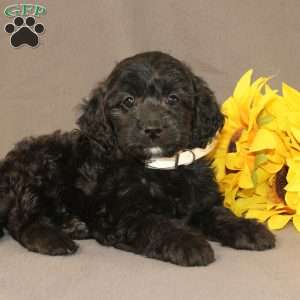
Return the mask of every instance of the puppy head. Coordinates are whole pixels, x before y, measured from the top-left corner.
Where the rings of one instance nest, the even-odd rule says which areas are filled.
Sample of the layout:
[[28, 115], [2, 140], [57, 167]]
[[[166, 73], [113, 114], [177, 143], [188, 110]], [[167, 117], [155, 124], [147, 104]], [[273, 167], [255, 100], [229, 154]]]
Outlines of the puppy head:
[[214, 136], [218, 129], [222, 127], [223, 119], [213, 94], [203, 80], [193, 74], [187, 66], [169, 55], [159, 52], [146, 52], [123, 60], [116, 66], [106, 81], [99, 86], [93, 93], [91, 99], [83, 105], [83, 113], [78, 121], [79, 127], [89, 135], [105, 143], [113, 143], [115, 148], [118, 148], [123, 155], [143, 160], [155, 156], [173, 156], [178, 150], [197, 147], [204, 147]]

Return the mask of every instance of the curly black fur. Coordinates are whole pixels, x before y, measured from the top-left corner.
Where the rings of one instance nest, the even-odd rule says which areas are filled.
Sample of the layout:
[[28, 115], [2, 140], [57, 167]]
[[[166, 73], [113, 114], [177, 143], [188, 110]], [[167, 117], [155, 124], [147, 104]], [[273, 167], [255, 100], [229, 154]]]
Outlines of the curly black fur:
[[91, 97], [83, 103], [81, 116], [78, 121], [80, 130], [63, 133], [57, 131], [52, 134], [23, 140], [10, 151], [0, 165], [0, 225], [6, 228], [13, 237], [29, 250], [52, 255], [75, 253], [77, 246], [72, 239], [94, 238], [100, 243], [154, 258], [185, 266], [206, 265], [214, 261], [214, 253], [206, 238], [215, 240], [225, 245], [236, 248], [262, 250], [274, 247], [274, 236], [262, 225], [254, 221], [238, 218], [222, 206], [222, 199], [209, 164], [203, 158], [188, 166], [181, 166], [174, 170], [153, 170], [145, 167], [145, 161], [153, 155], [172, 156], [179, 150], [205, 146], [223, 126], [223, 119], [213, 94], [204, 81], [193, 74], [187, 66], [169, 55], [159, 52], [147, 52], [125, 59], [117, 65], [108, 78], [93, 91]]

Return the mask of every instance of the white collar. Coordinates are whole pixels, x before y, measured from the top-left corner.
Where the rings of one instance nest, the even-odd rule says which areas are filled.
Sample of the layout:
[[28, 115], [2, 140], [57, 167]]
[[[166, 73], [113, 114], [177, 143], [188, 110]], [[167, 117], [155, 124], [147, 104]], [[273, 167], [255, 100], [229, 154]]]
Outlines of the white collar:
[[175, 169], [179, 166], [184, 165], [189, 165], [193, 163], [195, 161], [207, 155], [208, 153], [212, 151], [216, 143], [216, 137], [213, 141], [204, 148], [195, 148], [188, 150], [180, 151], [175, 155], [172, 157], [163, 157], [155, 158], [151, 159], [145, 163], [145, 167], [147, 168], [154, 169], [171, 170]]

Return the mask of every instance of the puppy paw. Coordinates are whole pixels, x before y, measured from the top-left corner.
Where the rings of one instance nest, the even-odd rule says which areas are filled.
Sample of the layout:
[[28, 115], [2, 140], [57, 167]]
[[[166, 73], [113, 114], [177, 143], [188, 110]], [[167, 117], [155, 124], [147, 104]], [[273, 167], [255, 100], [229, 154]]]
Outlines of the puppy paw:
[[185, 266], [205, 266], [213, 262], [215, 259], [213, 250], [208, 242], [204, 238], [201, 234], [194, 234], [185, 232], [176, 234], [170, 237], [167, 237], [162, 246], [161, 251], [162, 260], [168, 261], [178, 265]]
[[78, 240], [87, 239], [91, 237], [91, 235], [86, 223], [83, 222], [78, 219], [79, 218], [74, 217], [70, 219], [63, 223], [61, 228], [63, 232], [69, 236], [72, 239]]
[[27, 249], [31, 251], [49, 255], [66, 255], [73, 254], [78, 248], [77, 244], [67, 235], [49, 226], [40, 224], [33, 224], [26, 228], [23, 232], [21, 242]]
[[272, 232], [269, 231], [264, 225], [253, 220], [241, 220], [234, 230], [231, 231], [231, 238], [230, 235], [227, 244], [234, 248], [238, 249], [259, 250], [257, 251], [271, 249], [275, 247], [275, 237]]

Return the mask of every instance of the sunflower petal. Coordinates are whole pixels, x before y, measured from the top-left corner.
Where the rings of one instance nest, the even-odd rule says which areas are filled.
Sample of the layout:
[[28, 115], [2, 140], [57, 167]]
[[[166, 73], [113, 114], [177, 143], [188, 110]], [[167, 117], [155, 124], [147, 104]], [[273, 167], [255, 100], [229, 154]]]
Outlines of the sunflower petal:
[[253, 69], [250, 69], [244, 74], [238, 82], [235, 89], [233, 93], [234, 98], [239, 99], [244, 97], [245, 95], [245, 91], [247, 91], [250, 89], [250, 85], [253, 72]]
[[246, 164], [240, 174], [239, 185], [242, 188], [253, 188], [254, 186], [254, 184], [252, 174], [249, 168]]
[[285, 201], [287, 204], [291, 209], [296, 210], [298, 205], [299, 202], [300, 204], [300, 197], [298, 197], [298, 194], [294, 192], [290, 192], [288, 191], [285, 196]]
[[276, 230], [281, 229], [289, 222], [292, 217], [291, 215], [273, 215], [268, 221], [268, 227], [272, 230]]
[[294, 137], [297, 141], [299, 144], [300, 146], [300, 129], [293, 126], [292, 128], [291, 126], [291, 133], [292, 133]]
[[267, 149], [275, 149], [278, 143], [278, 139], [276, 137], [274, 133], [266, 129], [262, 128], [257, 131], [257, 132], [250, 149], [251, 152], [259, 151]]
[[293, 111], [300, 111], [300, 92], [286, 84], [287, 83], [283, 83], [282, 86], [282, 92], [285, 99], [290, 110]]
[[293, 216], [293, 223], [296, 229], [300, 232], [300, 215], [297, 215]]

